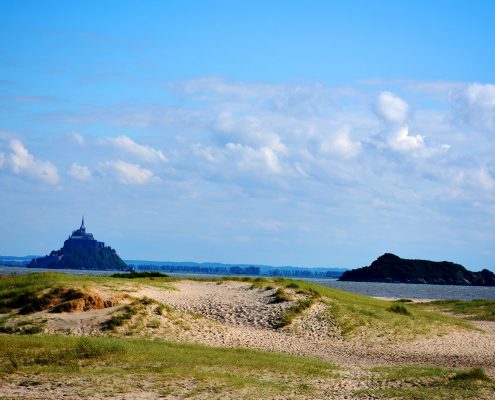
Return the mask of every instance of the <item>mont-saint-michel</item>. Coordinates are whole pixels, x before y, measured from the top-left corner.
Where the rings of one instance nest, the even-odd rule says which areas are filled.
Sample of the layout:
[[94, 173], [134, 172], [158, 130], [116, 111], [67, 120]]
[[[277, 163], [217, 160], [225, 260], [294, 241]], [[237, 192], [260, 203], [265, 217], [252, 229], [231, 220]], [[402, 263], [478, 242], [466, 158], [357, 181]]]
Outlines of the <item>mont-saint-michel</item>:
[[31, 268], [75, 269], [95, 270], [127, 270], [129, 269], [125, 262], [119, 257], [114, 249], [102, 242], [95, 239], [91, 233], [87, 233], [83, 216], [79, 229], [74, 230], [70, 236], [65, 240], [62, 248], [58, 250], [52, 250], [48, 256], [33, 259], [26, 267]]

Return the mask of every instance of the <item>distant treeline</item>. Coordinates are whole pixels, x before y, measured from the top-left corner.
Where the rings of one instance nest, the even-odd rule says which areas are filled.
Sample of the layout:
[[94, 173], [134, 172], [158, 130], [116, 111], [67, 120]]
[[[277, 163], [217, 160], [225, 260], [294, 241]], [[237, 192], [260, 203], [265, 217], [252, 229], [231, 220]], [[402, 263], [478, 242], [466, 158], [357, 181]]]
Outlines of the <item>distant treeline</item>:
[[140, 264], [142, 265], [132, 266], [133, 269], [139, 271], [156, 271], [174, 273], [208, 274], [223, 275], [238, 275], [267, 276], [317, 278], [337, 278], [342, 275], [342, 271], [324, 270], [318, 270], [295, 268], [261, 268], [257, 266], [209, 266], [187, 265], [162, 265]]

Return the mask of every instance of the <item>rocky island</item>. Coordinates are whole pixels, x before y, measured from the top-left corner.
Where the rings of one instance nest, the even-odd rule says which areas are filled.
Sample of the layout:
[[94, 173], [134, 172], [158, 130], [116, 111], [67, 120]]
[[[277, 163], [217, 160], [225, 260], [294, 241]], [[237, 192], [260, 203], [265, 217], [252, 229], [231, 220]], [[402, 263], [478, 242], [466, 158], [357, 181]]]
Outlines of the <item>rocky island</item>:
[[119, 257], [114, 249], [95, 239], [91, 233], [87, 233], [84, 223], [84, 218], [83, 216], [80, 228], [74, 231], [64, 243], [63, 247], [58, 250], [54, 250], [47, 256], [34, 259], [26, 266], [29, 268], [45, 268], [68, 269], [105, 270], [128, 270], [129, 268], [125, 262]]
[[434, 284], [451, 285], [495, 286], [495, 274], [489, 270], [485, 269], [479, 272], [473, 272], [468, 270], [462, 265], [446, 261], [436, 262], [427, 260], [407, 259], [403, 259], [393, 254], [386, 253], [377, 259], [369, 266], [347, 271], [338, 279], [342, 281], [383, 282], [396, 283]]

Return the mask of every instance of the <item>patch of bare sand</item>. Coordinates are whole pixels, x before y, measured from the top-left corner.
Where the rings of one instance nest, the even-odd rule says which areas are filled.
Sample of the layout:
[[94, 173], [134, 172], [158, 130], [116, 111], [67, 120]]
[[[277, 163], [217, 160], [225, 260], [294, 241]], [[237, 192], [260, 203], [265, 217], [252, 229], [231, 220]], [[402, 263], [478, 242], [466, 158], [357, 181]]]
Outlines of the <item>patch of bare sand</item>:
[[205, 326], [204, 322], [200, 320], [194, 321], [188, 330], [174, 332], [175, 336], [165, 335], [167, 339], [201, 343], [214, 346], [241, 347], [319, 357], [334, 363], [347, 366], [368, 366], [384, 364], [424, 364], [451, 367], [482, 367], [495, 377], [495, 326], [491, 323], [478, 323], [484, 331], [460, 330], [438, 337], [419, 338], [413, 341], [394, 343], [366, 343], [359, 340], [346, 340], [342, 339], [338, 328], [323, 316], [326, 305], [318, 302], [305, 312], [304, 316], [295, 320], [291, 325], [282, 329], [275, 329], [273, 324], [290, 306], [291, 302], [275, 304], [269, 303], [274, 291], [260, 289], [250, 290], [249, 284], [240, 282], [213, 282], [181, 281], [174, 284], [178, 291], [164, 291], [157, 288], [144, 288], [135, 294], [139, 296], [147, 296], [169, 305], [179, 311], [200, 313], [203, 317], [223, 323]]
[[[183, 280], [172, 284], [178, 290], [165, 290], [155, 286], [137, 285], [119, 295], [140, 298], [147, 297], [172, 308], [173, 312], [157, 312], [157, 304], [152, 305], [144, 312], [133, 317], [126, 326], [118, 329], [118, 333], [145, 336], [183, 342], [192, 342], [214, 346], [241, 347], [318, 357], [340, 365], [364, 367], [385, 364], [422, 364], [452, 367], [482, 367], [495, 377], [495, 324], [481, 321], [478, 325], [484, 331], [458, 330], [439, 337], [423, 337], [413, 341], [393, 343], [343, 339], [339, 327], [326, 317], [327, 305], [317, 302], [286, 328], [276, 329], [277, 323], [294, 302], [273, 303], [274, 290], [250, 289], [250, 283], [233, 281], [212, 282]], [[120, 306], [100, 310], [55, 314], [45, 313], [46, 323], [46, 332], [85, 335], [102, 335], [101, 326]], [[295, 299], [302, 298], [293, 291], [289, 291]]]
[[45, 333], [53, 334], [60, 333], [64, 333], [72, 335], [102, 335], [101, 327], [103, 323], [107, 321], [115, 311], [121, 308], [121, 306], [115, 306], [102, 309], [78, 312], [62, 313], [53, 314], [45, 312], [39, 313], [36, 317], [45, 319]]
[[[255, 394], [255, 390], [234, 387], [226, 388], [220, 383], [210, 383], [190, 377], [186, 377], [169, 380], [150, 374], [134, 374], [130, 376], [123, 375], [110, 377], [106, 376], [64, 376], [60, 377], [56, 375], [46, 376], [35, 374], [18, 374], [1, 383], [2, 393], [12, 398], [33, 399], [104, 399], [117, 400], [180, 399], [188, 398], [201, 399], [225, 399], [230, 400], [248, 398], [259, 398]], [[349, 400], [356, 399], [363, 400], [374, 399], [374, 397], [365, 395], [356, 395], [355, 391], [362, 389], [375, 389], [381, 387], [382, 383], [373, 380], [371, 372], [359, 370], [346, 371], [335, 378], [321, 378], [304, 380], [314, 389], [310, 391], [298, 390], [296, 384], [293, 391], [286, 391], [279, 393], [273, 391], [267, 396], [261, 397], [276, 400], [284, 400], [288, 398], [302, 400], [324, 399], [329, 400]], [[390, 386], [396, 386], [393, 382]]]
[[229, 281], [209, 282], [202, 282], [185, 280], [174, 283], [175, 291], [165, 291], [155, 287], [149, 287], [143, 288], [135, 293], [136, 296], [145, 296], [169, 305], [179, 312], [193, 312], [198, 313], [207, 318], [232, 326], [249, 326], [269, 329], [273, 329], [279, 321], [282, 315], [290, 306], [290, 302], [274, 303], [272, 297], [276, 289], [267, 290], [261, 289], [249, 289], [250, 285], [244, 282]]

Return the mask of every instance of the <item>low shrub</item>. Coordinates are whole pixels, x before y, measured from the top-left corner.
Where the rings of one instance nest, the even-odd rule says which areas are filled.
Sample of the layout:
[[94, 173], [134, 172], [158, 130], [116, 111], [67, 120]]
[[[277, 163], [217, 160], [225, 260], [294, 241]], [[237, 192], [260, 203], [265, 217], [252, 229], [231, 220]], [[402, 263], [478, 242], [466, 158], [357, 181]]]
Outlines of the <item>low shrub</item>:
[[128, 273], [120, 273], [112, 274], [111, 277], [116, 278], [125, 278], [129, 279], [142, 278], [149, 278], [162, 277], [167, 278], [170, 276], [156, 271], [142, 271], [138, 272], [136, 271], [132, 271]]
[[123, 313], [114, 315], [107, 321], [102, 325], [102, 330], [114, 330], [118, 327], [124, 325], [124, 323], [130, 319], [135, 315], [136, 315], [138, 311], [136, 306], [134, 303], [123, 308]]
[[280, 288], [271, 296], [272, 298], [271, 303], [280, 303], [290, 301], [291, 299], [289, 295], [284, 289]]
[[474, 368], [469, 370], [460, 372], [455, 375], [451, 378], [451, 380], [456, 381], [487, 381], [487, 382], [491, 381], [491, 379], [482, 368]]
[[409, 316], [411, 315], [411, 312], [403, 305], [399, 303], [400, 304], [394, 304], [387, 309], [387, 311], [388, 311], [399, 314]]

